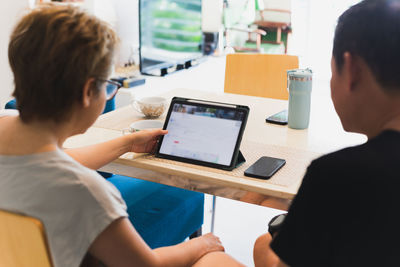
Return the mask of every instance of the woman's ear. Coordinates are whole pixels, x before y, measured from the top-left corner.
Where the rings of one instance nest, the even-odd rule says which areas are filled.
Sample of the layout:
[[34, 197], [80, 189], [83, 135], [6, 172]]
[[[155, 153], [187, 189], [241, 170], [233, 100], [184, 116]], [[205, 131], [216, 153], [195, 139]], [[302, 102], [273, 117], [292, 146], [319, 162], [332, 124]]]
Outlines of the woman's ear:
[[89, 78], [85, 83], [83, 88], [82, 97], [82, 104], [84, 108], [85, 108], [89, 107], [91, 103], [93, 98], [95, 97], [95, 93], [93, 89], [95, 88], [95, 84], [96, 80], [93, 78]]

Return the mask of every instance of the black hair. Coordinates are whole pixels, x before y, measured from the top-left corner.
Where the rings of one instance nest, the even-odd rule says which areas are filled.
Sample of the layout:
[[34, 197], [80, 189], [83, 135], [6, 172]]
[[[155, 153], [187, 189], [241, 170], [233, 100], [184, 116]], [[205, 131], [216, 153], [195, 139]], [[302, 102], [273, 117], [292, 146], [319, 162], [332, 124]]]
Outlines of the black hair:
[[378, 83], [385, 88], [396, 89], [400, 90], [400, 0], [364, 0], [345, 11], [339, 18], [335, 33], [333, 49], [333, 54], [338, 70], [341, 71], [344, 61], [343, 56], [346, 51], [363, 59], [370, 68]]

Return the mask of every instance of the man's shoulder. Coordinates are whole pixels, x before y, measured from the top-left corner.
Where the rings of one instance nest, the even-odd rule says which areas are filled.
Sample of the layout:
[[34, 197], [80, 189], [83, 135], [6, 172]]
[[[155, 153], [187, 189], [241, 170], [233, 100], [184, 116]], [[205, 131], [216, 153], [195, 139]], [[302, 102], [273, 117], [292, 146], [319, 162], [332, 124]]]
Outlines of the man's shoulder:
[[368, 146], [367, 148], [365, 144], [360, 145], [344, 148], [340, 150], [326, 154], [314, 160], [312, 163], [313, 166], [328, 167], [334, 165], [350, 165], [361, 161], [365, 156], [365, 152], [368, 151]]
[[313, 161], [308, 169], [313, 172], [322, 172], [328, 177], [333, 175], [336, 177], [346, 177], [350, 175], [356, 178], [361, 178], [369, 175], [373, 175], [381, 171], [389, 166], [400, 170], [400, 165], [397, 164], [397, 160], [400, 156], [400, 133], [393, 131], [387, 131], [363, 144], [345, 148], [338, 151], [327, 154]]
[[340, 165], [341, 166], [353, 165], [362, 162], [365, 157], [365, 152], [368, 151], [368, 146], [367, 148], [365, 144], [349, 147], [324, 155], [314, 160], [311, 165], [313, 167], [320, 167], [329, 168]]
[[347, 161], [355, 161], [360, 160], [364, 161], [369, 159], [369, 157], [374, 157], [384, 155], [400, 154], [400, 132], [391, 130], [387, 130], [375, 137], [362, 144], [345, 148], [335, 152], [333, 152], [319, 158], [318, 160], [325, 161], [329, 161], [340, 160], [344, 159]]

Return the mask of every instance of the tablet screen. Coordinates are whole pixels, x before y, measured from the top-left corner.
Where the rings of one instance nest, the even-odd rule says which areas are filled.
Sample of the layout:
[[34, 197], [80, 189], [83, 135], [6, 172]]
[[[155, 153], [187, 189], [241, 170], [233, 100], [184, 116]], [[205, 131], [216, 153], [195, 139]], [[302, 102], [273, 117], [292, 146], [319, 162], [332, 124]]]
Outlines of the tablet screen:
[[243, 123], [245, 123], [244, 118], [247, 114], [245, 111], [232, 108], [185, 104], [181, 103], [172, 103], [166, 129], [170, 132], [163, 137], [162, 143], [159, 149], [159, 153], [172, 156], [226, 166], [230, 167]]

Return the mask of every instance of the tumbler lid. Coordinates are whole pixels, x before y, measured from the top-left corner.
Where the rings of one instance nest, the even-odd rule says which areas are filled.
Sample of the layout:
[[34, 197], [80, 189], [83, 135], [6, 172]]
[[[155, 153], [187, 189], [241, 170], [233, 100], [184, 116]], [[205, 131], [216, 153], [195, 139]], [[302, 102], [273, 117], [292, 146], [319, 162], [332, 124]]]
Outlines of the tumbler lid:
[[288, 79], [293, 80], [298, 80], [299, 78], [303, 81], [308, 81], [312, 80], [312, 70], [308, 68], [306, 69], [299, 69], [287, 70]]

